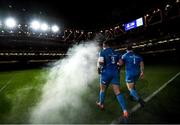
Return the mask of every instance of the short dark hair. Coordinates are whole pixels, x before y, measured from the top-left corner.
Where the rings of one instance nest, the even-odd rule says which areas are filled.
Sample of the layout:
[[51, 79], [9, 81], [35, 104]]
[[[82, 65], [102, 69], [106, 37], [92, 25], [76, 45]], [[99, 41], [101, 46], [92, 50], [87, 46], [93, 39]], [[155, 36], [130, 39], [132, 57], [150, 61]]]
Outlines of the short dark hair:
[[107, 46], [111, 46], [113, 42], [113, 40], [112, 40], [108, 39], [110, 40], [106, 40], [102, 43]]

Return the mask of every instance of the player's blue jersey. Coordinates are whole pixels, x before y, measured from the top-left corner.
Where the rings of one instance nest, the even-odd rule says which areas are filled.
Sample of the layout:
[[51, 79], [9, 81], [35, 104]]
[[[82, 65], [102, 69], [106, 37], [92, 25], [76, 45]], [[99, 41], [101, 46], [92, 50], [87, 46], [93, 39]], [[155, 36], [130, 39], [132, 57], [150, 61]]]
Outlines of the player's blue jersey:
[[101, 73], [100, 78], [100, 83], [106, 85], [110, 84], [110, 83], [118, 85], [120, 84], [120, 79], [119, 70], [117, 64], [119, 60], [120, 58], [121, 60], [121, 56], [120, 53], [116, 52], [111, 48], [107, 48], [103, 50], [102, 50], [99, 55], [100, 58], [103, 58], [104, 62], [103, 64]]
[[121, 57], [120, 53], [119, 53], [115, 51], [111, 48], [107, 48], [103, 50], [102, 50], [99, 55], [99, 57], [103, 57], [104, 61], [104, 63], [102, 67], [103, 67], [103, 70], [117, 70], [118, 68], [117, 69], [117, 64], [118, 62]]
[[144, 60], [138, 55], [131, 51], [129, 51], [125, 53], [122, 57], [122, 59], [125, 64], [126, 75], [138, 75], [140, 72], [140, 62]]

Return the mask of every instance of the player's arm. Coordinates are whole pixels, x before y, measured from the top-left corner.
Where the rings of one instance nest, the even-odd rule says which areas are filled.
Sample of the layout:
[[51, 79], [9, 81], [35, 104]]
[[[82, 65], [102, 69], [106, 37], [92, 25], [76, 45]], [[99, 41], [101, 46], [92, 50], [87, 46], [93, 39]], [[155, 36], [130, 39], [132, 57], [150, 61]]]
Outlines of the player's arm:
[[144, 77], [144, 62], [142, 60], [140, 63], [140, 70], [141, 74], [140, 72], [140, 78], [143, 79]]
[[123, 66], [123, 62], [122, 59], [119, 59], [117, 63], [118, 70], [120, 71], [121, 67]]
[[119, 59], [118, 65], [121, 67], [121, 65], [122, 67], [124, 63], [122, 59]]
[[119, 66], [122, 67], [125, 62], [126, 58], [125, 54], [124, 56], [123, 54], [119, 60]]
[[102, 67], [104, 63], [104, 56], [103, 58], [102, 54], [101, 52], [97, 62], [97, 70], [99, 75], [101, 72]]
[[99, 65], [103, 65], [104, 63], [104, 57], [100, 56], [98, 60]]

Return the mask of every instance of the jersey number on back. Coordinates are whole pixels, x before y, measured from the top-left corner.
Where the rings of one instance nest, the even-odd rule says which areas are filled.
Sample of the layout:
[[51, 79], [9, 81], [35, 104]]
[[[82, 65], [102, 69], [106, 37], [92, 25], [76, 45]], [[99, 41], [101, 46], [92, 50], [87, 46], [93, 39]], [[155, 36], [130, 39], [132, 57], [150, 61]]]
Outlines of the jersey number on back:
[[136, 63], [136, 58], [134, 54], [133, 56], [133, 61], [135, 65]]
[[114, 64], [115, 64], [115, 57], [113, 56], [111, 56], [111, 63]]

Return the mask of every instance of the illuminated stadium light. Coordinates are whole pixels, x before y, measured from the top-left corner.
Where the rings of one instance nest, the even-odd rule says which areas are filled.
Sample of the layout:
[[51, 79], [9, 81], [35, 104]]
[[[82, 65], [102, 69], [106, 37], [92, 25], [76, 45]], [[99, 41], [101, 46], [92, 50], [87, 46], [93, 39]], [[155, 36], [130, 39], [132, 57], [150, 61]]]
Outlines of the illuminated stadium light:
[[58, 32], [59, 31], [59, 27], [57, 25], [53, 25], [51, 28], [53, 32]]
[[178, 40], [176, 41], [180, 40], [180, 38], [175, 38], [175, 40]]
[[167, 40], [156, 42], [158, 43], [160, 43], [158, 44], [169, 42]]
[[5, 21], [5, 25], [9, 28], [14, 28], [16, 25], [16, 20], [13, 18], [7, 18]]
[[148, 15], [150, 14], [146, 14], [146, 17], [150, 16]]
[[39, 22], [35, 20], [36, 21], [32, 21], [31, 23], [31, 27], [33, 30], [37, 30], [40, 29], [40, 23]]
[[153, 13], [154, 15], [156, 12], [156, 10], [154, 10]]
[[175, 40], [176, 39], [171, 39], [169, 40], [170, 42]]
[[169, 4], [168, 3], [165, 7], [165, 10], [168, 11], [172, 6]]
[[21, 24], [18, 24], [18, 28], [21, 28]]
[[44, 23], [40, 25], [42, 26], [40, 27], [42, 31], [47, 31], [48, 29], [48, 24]]
[[117, 26], [113, 29], [117, 29], [121, 27]]

